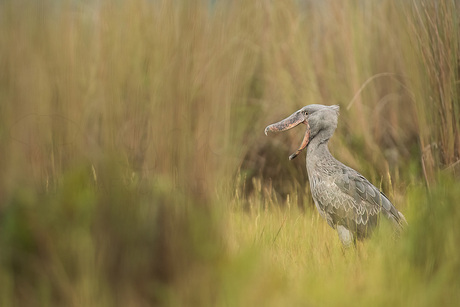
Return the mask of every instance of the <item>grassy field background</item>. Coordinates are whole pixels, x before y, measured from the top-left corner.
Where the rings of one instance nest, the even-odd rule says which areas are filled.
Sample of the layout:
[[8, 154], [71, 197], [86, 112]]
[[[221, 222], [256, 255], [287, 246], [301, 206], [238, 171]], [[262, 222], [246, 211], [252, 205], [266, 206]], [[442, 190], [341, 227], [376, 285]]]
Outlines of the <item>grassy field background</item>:
[[[9, 0], [0, 2], [0, 306], [12, 306], [454, 306], [460, 301], [460, 206], [459, 160], [460, 156], [459, 7], [457, 1], [282, 1], [97, 1]], [[268, 138], [263, 135], [264, 127], [311, 103], [341, 105], [339, 126], [329, 146], [333, 154], [382, 189], [405, 215], [411, 227], [396, 241], [388, 225], [383, 224], [371, 239], [350, 250], [343, 250], [335, 232], [320, 218], [311, 200], [303, 155], [290, 163], [287, 158], [298, 145], [304, 132], [301, 128]]]

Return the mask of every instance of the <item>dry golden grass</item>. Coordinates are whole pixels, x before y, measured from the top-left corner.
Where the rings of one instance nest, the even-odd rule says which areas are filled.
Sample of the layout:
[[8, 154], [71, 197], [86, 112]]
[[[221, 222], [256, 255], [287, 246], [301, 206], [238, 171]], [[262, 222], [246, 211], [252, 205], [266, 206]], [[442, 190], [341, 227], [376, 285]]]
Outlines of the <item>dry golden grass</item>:
[[[452, 305], [458, 301], [458, 224], [458, 183], [444, 173], [457, 173], [460, 151], [458, 85], [458, 9], [456, 2], [440, 1], [436, 5], [424, 0], [403, 3], [387, 0], [375, 2], [337, 1], [306, 2], [228, 1], [46, 1], [13, 0], [0, 2], [0, 305], [11, 306], [141, 306], [162, 305], [179, 306], [394, 305], [413, 306]], [[336, 158], [355, 168], [388, 193], [409, 220], [410, 230], [397, 242], [385, 226], [371, 239], [354, 250], [343, 251], [334, 232], [321, 220], [312, 205], [303, 158], [290, 163], [287, 158], [301, 138], [296, 130], [267, 140], [262, 133], [265, 126], [309, 103], [341, 104], [340, 124], [330, 146]]]

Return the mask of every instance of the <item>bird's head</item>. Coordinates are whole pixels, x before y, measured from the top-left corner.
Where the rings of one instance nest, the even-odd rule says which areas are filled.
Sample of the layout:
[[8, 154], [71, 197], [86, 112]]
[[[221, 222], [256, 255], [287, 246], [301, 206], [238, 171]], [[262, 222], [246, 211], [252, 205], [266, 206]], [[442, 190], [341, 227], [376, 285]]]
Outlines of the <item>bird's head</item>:
[[289, 156], [289, 160], [294, 159], [302, 150], [306, 148], [310, 141], [320, 134], [320, 132], [325, 132], [324, 137], [329, 140], [337, 126], [339, 107], [339, 105], [329, 106], [313, 104], [304, 107], [294, 113], [285, 119], [270, 125], [265, 128], [265, 134], [267, 135], [269, 131], [274, 132], [286, 131], [299, 125], [300, 124], [305, 124], [307, 128], [301, 144], [298, 150], [293, 155]]

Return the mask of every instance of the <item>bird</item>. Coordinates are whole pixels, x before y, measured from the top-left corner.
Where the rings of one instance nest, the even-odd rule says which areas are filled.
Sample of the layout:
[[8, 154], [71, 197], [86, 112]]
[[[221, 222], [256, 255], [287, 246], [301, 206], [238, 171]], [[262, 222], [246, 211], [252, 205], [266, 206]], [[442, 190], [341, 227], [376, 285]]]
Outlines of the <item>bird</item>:
[[300, 109], [288, 117], [265, 128], [265, 136], [270, 132], [277, 132], [289, 130], [301, 124], [306, 125], [306, 131], [301, 144], [297, 151], [289, 156], [289, 160], [296, 158], [306, 148], [306, 166], [312, 197], [319, 213], [337, 233], [340, 240], [344, 247], [356, 246], [356, 240], [360, 241], [370, 236], [372, 232], [379, 223], [381, 214], [391, 221], [398, 233], [406, 227], [407, 222], [403, 214], [396, 209], [387, 196], [367, 180], [363, 175], [334, 158], [328, 149], [328, 142], [333, 135], [337, 127], [339, 112], [339, 105], [328, 106], [317, 104], [311, 104]]

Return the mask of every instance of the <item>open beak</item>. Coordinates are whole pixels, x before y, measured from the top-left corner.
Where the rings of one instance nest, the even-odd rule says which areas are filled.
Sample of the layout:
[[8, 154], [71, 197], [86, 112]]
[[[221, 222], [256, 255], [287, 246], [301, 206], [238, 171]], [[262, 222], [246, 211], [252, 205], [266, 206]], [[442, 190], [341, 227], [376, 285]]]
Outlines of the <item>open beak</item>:
[[269, 131], [276, 132], [285, 131], [295, 127], [302, 123], [304, 123], [307, 127], [304, 137], [301, 144], [299, 148], [296, 152], [289, 156], [289, 160], [293, 160], [302, 150], [306, 148], [309, 142], [310, 136], [310, 128], [307, 120], [302, 113], [298, 111], [293, 114], [287, 118], [283, 120], [276, 123], [270, 125], [265, 128], [265, 134], [267, 135]]

